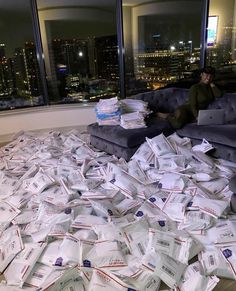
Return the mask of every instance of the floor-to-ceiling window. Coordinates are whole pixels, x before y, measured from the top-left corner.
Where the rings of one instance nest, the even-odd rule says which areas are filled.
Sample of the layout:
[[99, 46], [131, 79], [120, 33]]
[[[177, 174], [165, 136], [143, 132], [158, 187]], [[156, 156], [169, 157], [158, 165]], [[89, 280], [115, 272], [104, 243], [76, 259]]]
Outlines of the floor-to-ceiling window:
[[84, 0], [51, 1], [37, 0], [39, 22], [44, 56], [50, 104], [60, 103], [97, 101], [101, 98], [109, 98], [117, 95], [119, 90], [119, 76], [118, 57], [117, 38], [116, 15], [116, 0], [96, 1], [91, 0], [83, 1]]
[[236, 92], [236, 0], [229, 0], [225, 1], [219, 0], [210, 0], [209, 11], [207, 34], [206, 64], [213, 66], [217, 69], [216, 78], [217, 84], [227, 91]]
[[16, 0], [7, 1], [1, 0], [0, 3], [0, 110], [39, 105], [43, 104], [41, 85], [39, 70], [36, 54], [31, 14], [30, 1]]
[[[153, 1], [147, 0], [56, 0], [52, 1], [42, 0], [12, 0], [8, 1], [0, 0], [0, 110], [49, 104], [70, 103], [86, 103], [116, 96], [123, 97], [133, 95], [139, 92], [158, 89], [168, 86], [190, 87], [196, 80], [198, 69], [205, 63], [217, 68], [216, 82], [226, 91], [235, 92], [236, 76], [236, 34], [235, 21], [236, 0], [157, 0]], [[205, 13], [209, 1], [209, 14]], [[123, 20], [123, 36], [120, 24]]]
[[194, 71], [200, 68], [200, 59], [201, 27], [202, 23], [204, 0], [173, 1], [159, 0], [154, 1], [134, 0], [123, 0], [123, 14], [126, 74], [126, 79], [127, 95], [131, 95], [141, 91], [152, 90], [158, 89], [177, 82], [184, 79], [189, 79]]

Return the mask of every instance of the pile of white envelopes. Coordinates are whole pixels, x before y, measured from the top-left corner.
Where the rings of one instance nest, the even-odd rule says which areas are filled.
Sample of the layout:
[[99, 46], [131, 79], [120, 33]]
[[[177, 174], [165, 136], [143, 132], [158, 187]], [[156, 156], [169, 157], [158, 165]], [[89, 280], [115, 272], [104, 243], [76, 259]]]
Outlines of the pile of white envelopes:
[[126, 129], [144, 128], [146, 127], [146, 123], [144, 119], [144, 117], [142, 113], [137, 111], [137, 112], [126, 113], [121, 115], [120, 122], [120, 126]]
[[97, 123], [100, 125], [119, 125], [120, 123], [120, 117], [121, 113], [120, 106], [120, 102], [119, 102], [117, 97], [112, 97], [114, 98], [106, 99], [100, 99], [95, 108], [96, 116]]
[[146, 102], [142, 100], [135, 99], [129, 98], [125, 98], [127, 99], [122, 99], [120, 100], [122, 112], [124, 113], [139, 112], [146, 116], [151, 113], [151, 112], [148, 107], [148, 102]]
[[228, 188], [228, 181], [235, 173], [235, 166], [222, 160], [213, 159], [201, 151], [193, 151], [189, 138], [181, 138], [174, 134], [166, 138], [162, 134], [146, 141], [137, 151], [129, 162], [96, 150], [89, 145], [89, 135], [74, 130], [64, 133], [53, 131], [39, 135], [32, 133], [19, 133], [12, 142], [0, 149], [0, 271], [4, 274], [5, 282], [0, 283], [0, 291], [34, 290], [61, 291], [117, 291], [158, 291], [162, 280], [171, 290], [190, 291], [212, 291], [217, 284], [220, 278], [236, 279], [236, 216], [230, 210], [230, 198], [232, 193]]

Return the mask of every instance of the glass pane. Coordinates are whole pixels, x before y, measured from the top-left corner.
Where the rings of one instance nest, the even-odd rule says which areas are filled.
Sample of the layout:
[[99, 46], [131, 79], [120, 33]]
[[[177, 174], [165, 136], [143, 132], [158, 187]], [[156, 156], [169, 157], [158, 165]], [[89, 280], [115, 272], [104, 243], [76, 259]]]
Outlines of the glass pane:
[[[184, 85], [188, 86], [187, 80], [192, 76], [194, 71], [199, 68], [200, 52], [201, 25], [203, 0], [193, 1], [153, 1], [123, 0], [124, 39], [126, 56], [125, 55], [126, 67], [126, 77], [127, 95], [131, 95], [142, 91], [153, 90], [169, 85], [174, 84], [180, 86]], [[189, 85], [192, 83], [190, 79]]]
[[226, 91], [231, 92], [236, 92], [236, 1], [234, 0], [220, 1], [222, 0], [211, 0], [209, 8], [208, 26], [207, 35], [207, 46], [206, 63], [216, 68], [217, 69], [216, 80], [217, 85]]
[[85, 0], [50, 1], [38, 0], [37, 4], [45, 63], [49, 92], [49, 100], [50, 104], [61, 103], [81, 102], [85, 103], [103, 98], [109, 98], [117, 95], [119, 86], [118, 54], [116, 28], [116, 0], [95, 1]]
[[43, 100], [41, 90], [40, 76], [36, 54], [33, 32], [31, 13], [29, 1], [17, 0], [6, 1], [2, 0], [0, 2], [0, 17], [1, 21], [0, 30], [0, 110], [9, 109], [39, 105], [43, 104]]

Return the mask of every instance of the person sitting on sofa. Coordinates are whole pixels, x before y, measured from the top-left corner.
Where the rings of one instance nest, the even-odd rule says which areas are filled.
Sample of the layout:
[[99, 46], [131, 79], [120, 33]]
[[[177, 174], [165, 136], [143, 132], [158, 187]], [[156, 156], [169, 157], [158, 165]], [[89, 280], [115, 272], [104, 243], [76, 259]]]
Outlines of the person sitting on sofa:
[[201, 70], [200, 78], [200, 82], [194, 85], [190, 88], [189, 93], [188, 101], [184, 105], [180, 106], [172, 113], [167, 116], [166, 117], [174, 129], [178, 129], [183, 127], [186, 123], [192, 122], [196, 120], [198, 116], [198, 111], [202, 109], [206, 109], [210, 103], [214, 101], [216, 97], [217, 98], [221, 97], [222, 93], [218, 87], [213, 83], [213, 81], [215, 74], [215, 69], [209, 66], [202, 69]]

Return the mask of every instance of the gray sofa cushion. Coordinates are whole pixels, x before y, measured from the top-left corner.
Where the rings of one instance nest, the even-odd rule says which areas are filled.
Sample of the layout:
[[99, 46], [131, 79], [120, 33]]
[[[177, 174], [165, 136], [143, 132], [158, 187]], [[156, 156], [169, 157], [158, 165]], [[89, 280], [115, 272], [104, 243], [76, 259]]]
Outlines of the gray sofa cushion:
[[181, 105], [187, 101], [189, 89], [177, 88], [164, 88], [166, 89], [152, 91], [138, 94], [135, 97], [135, 99], [142, 100], [149, 103], [149, 108], [155, 112], [159, 111], [160, 112], [173, 112], [177, 107]]
[[199, 139], [205, 138], [206, 139], [210, 142], [214, 142], [220, 144], [229, 146], [234, 147], [236, 147], [236, 140], [235, 136], [236, 132], [236, 124], [213, 125], [200, 126], [195, 123], [190, 123], [192, 124], [188, 124], [181, 129], [177, 130], [177, 132], [181, 137], [186, 136], [190, 138]]
[[[210, 143], [213, 145], [214, 149], [209, 152], [210, 155], [216, 158], [219, 158], [231, 161], [236, 162], [236, 152], [235, 147], [233, 147], [216, 143], [212, 142]], [[201, 142], [201, 140], [192, 138], [191, 141], [193, 145], [200, 144]]]
[[212, 103], [210, 104], [208, 108], [211, 109], [213, 108], [218, 109], [224, 109], [225, 111], [225, 120], [227, 123], [230, 122], [235, 121], [236, 117], [236, 93], [225, 93], [223, 96], [223, 97], [217, 99]]
[[96, 123], [90, 124], [87, 128], [88, 132], [93, 136], [99, 137], [101, 140], [108, 141], [125, 148], [129, 147], [131, 148], [137, 146], [141, 144], [145, 141], [145, 137], [151, 138], [163, 132], [164, 135], [168, 135], [174, 132], [167, 120], [162, 119], [157, 117], [150, 119], [147, 123], [147, 128], [137, 129], [125, 129], [119, 126], [100, 126]]

